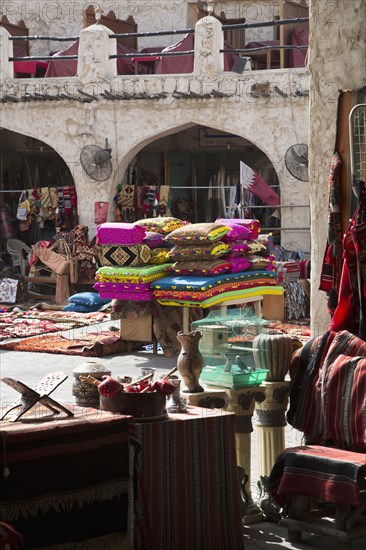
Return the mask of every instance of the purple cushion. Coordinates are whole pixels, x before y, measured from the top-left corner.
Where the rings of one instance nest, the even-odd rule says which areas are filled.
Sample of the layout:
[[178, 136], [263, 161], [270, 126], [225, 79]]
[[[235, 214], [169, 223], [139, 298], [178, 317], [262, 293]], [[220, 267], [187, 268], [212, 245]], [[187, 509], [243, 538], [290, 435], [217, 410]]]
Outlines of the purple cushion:
[[230, 232], [225, 235], [221, 240], [226, 243], [231, 243], [237, 241], [243, 240], [247, 240], [251, 238], [251, 230], [241, 225], [229, 222], [231, 223], [226, 224], [231, 228]]
[[218, 218], [215, 223], [228, 225], [233, 224], [238, 224], [250, 230], [251, 234], [247, 239], [257, 239], [260, 231], [260, 223], [258, 220], [248, 219], [240, 219], [232, 218], [228, 219], [224, 218]]
[[157, 248], [163, 246], [165, 243], [164, 239], [164, 235], [161, 234], [156, 232], [147, 231], [143, 242], [151, 249]]
[[234, 243], [230, 243], [230, 250], [226, 256], [225, 254], [225, 259], [228, 257], [232, 257], [241, 256], [245, 255], [248, 251], [248, 246], [246, 243], [242, 242], [232, 242]]
[[247, 258], [243, 257], [233, 257], [229, 258], [226, 258], [227, 262], [231, 265], [229, 272], [231, 273], [235, 273], [248, 270], [251, 266], [251, 263]]
[[145, 236], [146, 232], [145, 228], [140, 226], [129, 223], [113, 222], [108, 222], [97, 226], [97, 244], [114, 244], [118, 245], [141, 244]]

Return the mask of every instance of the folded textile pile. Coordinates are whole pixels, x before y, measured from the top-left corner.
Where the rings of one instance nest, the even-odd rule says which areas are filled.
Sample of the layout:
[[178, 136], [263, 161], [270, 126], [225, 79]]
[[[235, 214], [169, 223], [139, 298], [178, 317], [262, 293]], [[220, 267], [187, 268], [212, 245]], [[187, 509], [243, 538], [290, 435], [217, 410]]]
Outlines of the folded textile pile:
[[165, 236], [175, 229], [184, 225], [184, 221], [171, 217], [157, 217], [159, 218], [144, 219], [132, 224], [128, 223], [106, 223], [99, 226], [97, 230], [97, 239], [100, 250], [100, 258], [101, 266], [96, 275], [97, 282], [94, 287], [99, 293], [102, 298], [138, 301], [148, 301], [152, 299], [151, 282], [167, 275], [169, 266], [168, 261], [169, 244], [165, 240]]
[[97, 231], [97, 240], [99, 251], [99, 258], [101, 266], [139, 266], [148, 263], [150, 256], [150, 250], [147, 245], [143, 243], [146, 232], [144, 228], [127, 223], [105, 223], [98, 226]]
[[277, 285], [276, 276], [274, 272], [262, 270], [229, 274], [229, 273], [213, 276], [168, 276], [153, 283], [154, 296], [161, 305], [182, 305], [206, 308], [228, 300], [238, 299], [255, 296], [259, 294], [283, 294], [283, 288]]
[[[272, 260], [268, 255], [267, 243], [257, 240], [260, 227], [258, 220], [238, 220], [246, 222], [241, 225], [234, 220], [225, 220], [225, 224], [218, 221], [214, 223], [189, 224], [174, 231], [165, 237], [165, 241], [174, 245], [173, 249], [169, 251], [168, 257], [175, 262], [170, 269], [173, 275], [153, 283], [154, 297], [163, 305], [182, 305], [204, 307], [209, 307], [230, 299], [239, 299], [267, 293], [274, 294], [284, 293], [282, 287], [278, 287], [275, 273], [271, 271]], [[259, 293], [257, 287], [261, 287]]]
[[165, 241], [174, 247], [168, 253], [169, 259], [174, 262], [171, 271], [180, 274], [207, 275], [217, 275], [229, 271], [230, 267], [229, 263], [220, 259], [224, 254], [228, 253], [230, 249], [229, 245], [223, 242], [225, 235], [230, 232], [230, 228], [222, 224], [208, 223], [198, 223], [186, 225], [176, 230], [165, 237]]
[[151, 265], [139, 267], [112, 267], [104, 266], [98, 269], [96, 275], [97, 283], [93, 286], [98, 292], [101, 298], [106, 298], [123, 300], [144, 301], [150, 301], [153, 297], [151, 283], [167, 275], [171, 264], [163, 264], [161, 265]]

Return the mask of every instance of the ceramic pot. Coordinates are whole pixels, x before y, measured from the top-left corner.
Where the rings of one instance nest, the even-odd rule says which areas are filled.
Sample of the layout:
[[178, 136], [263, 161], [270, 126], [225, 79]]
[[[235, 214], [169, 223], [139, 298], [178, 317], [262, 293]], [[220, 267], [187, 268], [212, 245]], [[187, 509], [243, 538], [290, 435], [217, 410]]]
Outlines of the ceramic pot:
[[184, 387], [183, 392], [194, 393], [203, 392], [204, 388], [199, 383], [199, 378], [203, 368], [203, 357], [198, 348], [199, 342], [202, 336], [202, 333], [198, 331], [193, 331], [185, 335], [182, 331], [177, 333], [177, 338], [181, 345], [181, 350], [177, 360], [177, 368], [184, 383]]
[[266, 369], [270, 370], [267, 374], [266, 381], [276, 382], [284, 380], [289, 368], [293, 351], [293, 342], [290, 336], [281, 332], [275, 332], [271, 333], [262, 333], [254, 338], [253, 343], [253, 348], [258, 348], [258, 351], [254, 352], [254, 358], [255, 364], [258, 369]]
[[107, 375], [111, 376], [111, 371], [96, 361], [89, 360], [85, 362], [73, 370], [74, 381], [72, 388], [72, 393], [75, 398], [75, 403], [80, 406], [99, 408], [99, 394], [97, 386], [79, 381], [80, 375], [90, 375], [99, 380], [102, 381], [102, 376]]

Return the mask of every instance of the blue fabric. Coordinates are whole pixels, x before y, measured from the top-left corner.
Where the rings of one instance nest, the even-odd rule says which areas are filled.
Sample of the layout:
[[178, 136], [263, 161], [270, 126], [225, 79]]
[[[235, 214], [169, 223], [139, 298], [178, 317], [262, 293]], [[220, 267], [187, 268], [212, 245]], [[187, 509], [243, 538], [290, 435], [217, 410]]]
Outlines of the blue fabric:
[[259, 270], [257, 271], [247, 271], [235, 273], [230, 273], [213, 276], [168, 276], [152, 283], [152, 288], [155, 290], [204, 290], [230, 282], [241, 280], [254, 280], [262, 278], [269, 279], [276, 281], [276, 273], [265, 270]]
[[110, 299], [100, 298], [99, 294], [94, 292], [83, 292], [74, 295], [68, 298], [68, 303], [78, 304], [86, 306], [97, 306], [97, 309], [111, 301]]
[[73, 312], [84, 313], [88, 313], [98, 311], [101, 306], [99, 305], [86, 306], [86, 305], [74, 303], [68, 303], [63, 309], [63, 311]]

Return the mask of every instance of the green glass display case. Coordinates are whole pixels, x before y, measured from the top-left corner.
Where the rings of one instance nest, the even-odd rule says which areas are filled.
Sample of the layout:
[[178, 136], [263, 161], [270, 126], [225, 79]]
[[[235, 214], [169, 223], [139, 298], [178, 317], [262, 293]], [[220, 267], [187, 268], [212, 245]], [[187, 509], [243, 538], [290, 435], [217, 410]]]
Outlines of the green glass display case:
[[251, 308], [242, 308], [228, 309], [224, 315], [220, 310], [210, 312], [206, 318], [192, 323], [192, 330], [198, 330], [202, 333], [199, 348], [204, 360], [204, 366], [200, 378], [206, 385], [238, 389], [243, 387], [260, 385], [266, 377], [268, 371], [264, 369], [257, 369], [254, 360], [254, 354], [256, 350], [253, 346], [253, 339], [263, 332], [268, 332], [269, 322], [255, 315]]

